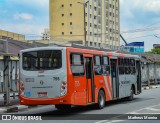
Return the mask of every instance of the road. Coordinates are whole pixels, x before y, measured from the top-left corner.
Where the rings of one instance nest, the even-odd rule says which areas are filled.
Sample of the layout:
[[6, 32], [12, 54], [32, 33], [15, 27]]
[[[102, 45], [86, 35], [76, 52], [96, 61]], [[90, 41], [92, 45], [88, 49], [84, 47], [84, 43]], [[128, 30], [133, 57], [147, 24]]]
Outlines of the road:
[[[47, 116], [50, 118], [54, 119], [54, 117], [59, 119], [61, 120], [54, 120], [54, 122], [61, 122], [59, 121], [64, 122], [64, 121], [69, 123], [70, 121], [67, 120], [74, 119], [73, 122], [79, 122], [77, 123], [83, 122], [78, 120], [83, 120], [90, 119], [84, 122], [86, 122], [91, 123], [89, 122], [100, 123], [105, 123], [124, 122], [128, 123], [128, 119], [127, 121], [119, 117], [123, 116], [126, 114], [146, 114], [144, 113], [150, 114], [159, 113], [160, 115], [160, 88], [155, 88], [157, 89], [143, 90], [143, 92], [139, 95], [135, 96], [134, 100], [132, 101], [126, 101], [124, 100], [109, 102], [106, 103], [106, 107], [104, 109], [100, 110], [96, 109], [94, 104], [90, 106], [84, 107], [74, 107], [70, 110], [64, 111], [56, 110], [54, 107], [54, 105], [44, 106], [40, 106], [37, 108], [31, 108], [24, 111], [19, 112], [13, 114], [31, 114], [36, 115]], [[143, 121], [135, 121], [138, 122], [145, 122]], [[116, 118], [118, 119], [116, 120], [112, 120]], [[155, 120], [154, 122], [159, 122]], [[100, 116], [103, 116], [101, 119]], [[134, 121], [129, 121], [132, 122], [136, 122]], [[150, 122], [152, 121], [147, 121]]]

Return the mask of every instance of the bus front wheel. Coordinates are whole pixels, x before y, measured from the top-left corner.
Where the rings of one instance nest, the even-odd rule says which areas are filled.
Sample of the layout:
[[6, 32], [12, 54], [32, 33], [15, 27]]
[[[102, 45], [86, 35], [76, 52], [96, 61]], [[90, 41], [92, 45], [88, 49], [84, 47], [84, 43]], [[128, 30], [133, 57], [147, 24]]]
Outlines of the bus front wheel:
[[98, 109], [103, 109], [105, 105], [105, 94], [103, 90], [100, 90], [98, 96]]
[[133, 92], [133, 86], [130, 91], [130, 96], [128, 97], [128, 101], [132, 101], [134, 97], [134, 92], [133, 94], [134, 90]]

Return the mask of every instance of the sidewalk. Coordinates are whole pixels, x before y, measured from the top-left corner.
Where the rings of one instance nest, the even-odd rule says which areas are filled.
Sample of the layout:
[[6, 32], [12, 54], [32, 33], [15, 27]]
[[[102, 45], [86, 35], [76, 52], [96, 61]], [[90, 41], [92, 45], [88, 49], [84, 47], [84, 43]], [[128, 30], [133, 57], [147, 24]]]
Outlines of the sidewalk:
[[160, 85], [149, 85], [151, 86], [146, 86], [142, 87], [142, 90], [146, 90], [151, 89], [160, 88]]

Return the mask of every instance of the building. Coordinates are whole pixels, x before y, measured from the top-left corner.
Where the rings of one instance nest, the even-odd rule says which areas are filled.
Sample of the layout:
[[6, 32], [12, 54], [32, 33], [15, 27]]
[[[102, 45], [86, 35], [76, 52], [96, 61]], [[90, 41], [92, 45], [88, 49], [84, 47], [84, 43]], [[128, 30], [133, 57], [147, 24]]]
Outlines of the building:
[[153, 44], [153, 48], [156, 49], [156, 48], [160, 48], [160, 44]]
[[50, 34], [49, 29], [44, 29], [44, 32], [42, 34], [42, 40], [50, 40]]
[[126, 44], [126, 45], [123, 49], [124, 51], [132, 53], [144, 53], [144, 42], [131, 42], [133, 43]]
[[5, 30], [1, 30], [0, 28], [0, 39], [10, 39], [14, 40], [23, 41], [25, 40], [25, 35], [21, 34], [16, 34], [18, 33], [10, 32]]
[[[84, 5], [84, 0], [50, 0], [50, 32], [51, 40], [55, 40], [53, 39], [56, 38], [70, 40], [83, 41], [89, 46], [97, 47], [112, 46], [118, 46], [120, 45], [119, 34], [120, 27], [119, 26], [119, 0], [89, 0], [85, 0], [86, 3]], [[85, 12], [84, 10], [85, 7]]]

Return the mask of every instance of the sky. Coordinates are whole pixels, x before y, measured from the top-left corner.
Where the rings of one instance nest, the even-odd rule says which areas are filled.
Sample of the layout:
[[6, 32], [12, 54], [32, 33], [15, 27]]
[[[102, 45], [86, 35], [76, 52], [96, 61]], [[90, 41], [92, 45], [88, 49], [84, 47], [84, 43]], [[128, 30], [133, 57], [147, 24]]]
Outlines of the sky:
[[[145, 51], [148, 51], [152, 49], [154, 44], [160, 43], [160, 38], [157, 38], [153, 35], [156, 35], [160, 37], [160, 0], [120, 0], [120, 31], [121, 33], [128, 43], [133, 42], [137, 42], [144, 41], [145, 43]], [[22, 34], [26, 34], [27, 38], [33, 39], [40, 38], [41, 33], [43, 32], [44, 28], [49, 28], [49, 0], [0, 0], [0, 29], [2, 29]], [[121, 41], [121, 45], [124, 45], [123, 41]]]

